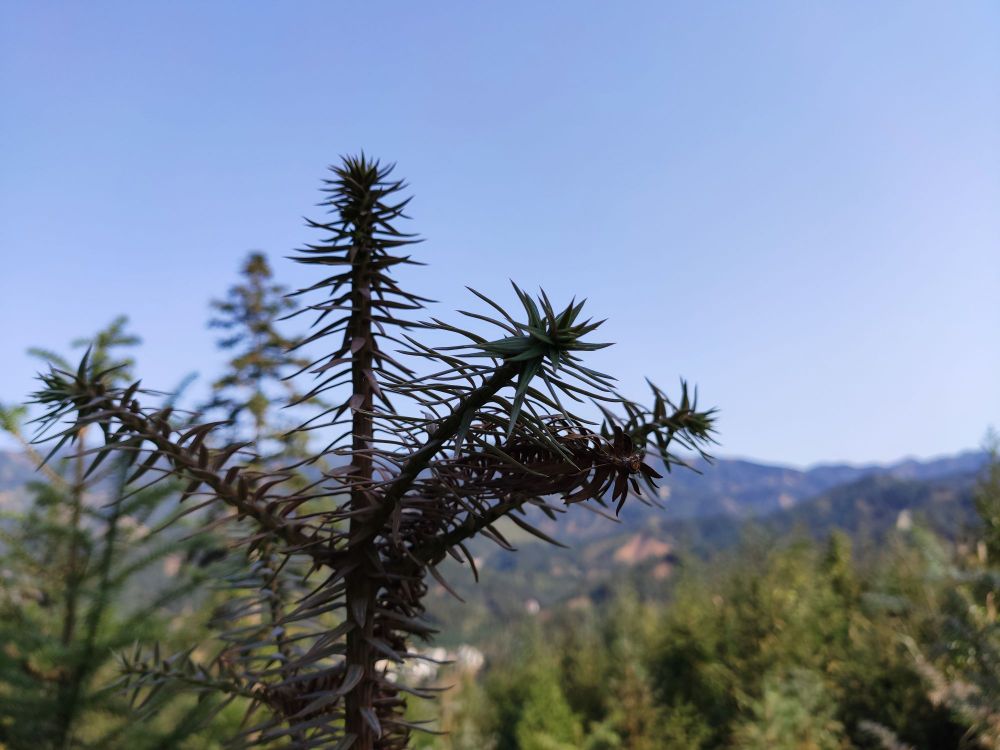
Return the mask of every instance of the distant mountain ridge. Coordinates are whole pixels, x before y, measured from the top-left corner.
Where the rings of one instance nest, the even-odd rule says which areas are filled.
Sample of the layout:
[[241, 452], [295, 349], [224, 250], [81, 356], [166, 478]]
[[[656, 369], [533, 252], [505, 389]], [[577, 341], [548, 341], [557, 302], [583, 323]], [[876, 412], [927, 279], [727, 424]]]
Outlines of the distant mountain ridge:
[[[907, 459], [884, 465], [823, 464], [802, 470], [783, 466], [759, 463], [744, 459], [717, 459], [710, 464], [700, 458], [690, 463], [699, 473], [678, 467], [667, 473], [657, 461], [653, 465], [665, 477], [659, 481], [662, 510], [651, 512], [659, 521], [670, 522], [719, 517], [731, 519], [750, 519], [793, 508], [802, 502], [839, 486], [875, 476], [921, 481], [975, 473], [985, 465], [987, 455], [981, 451], [967, 451], [956, 455], [927, 460]], [[573, 513], [555, 523], [547, 523], [545, 530], [563, 539], [583, 540], [615, 533], [608, 528], [607, 521], [589, 513]], [[651, 510], [632, 501], [624, 506], [620, 519], [625, 527], [644, 526], [649, 522]]]

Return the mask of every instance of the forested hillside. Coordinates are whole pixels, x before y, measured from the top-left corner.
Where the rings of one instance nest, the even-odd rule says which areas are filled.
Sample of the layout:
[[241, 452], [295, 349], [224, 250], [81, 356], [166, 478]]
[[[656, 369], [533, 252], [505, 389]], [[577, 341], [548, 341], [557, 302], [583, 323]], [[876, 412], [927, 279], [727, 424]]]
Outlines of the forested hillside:
[[[688, 556], [623, 570], [610, 581], [571, 597], [504, 613], [486, 613], [479, 623], [481, 656], [473, 660], [457, 649], [455, 664], [432, 679], [459, 687], [445, 696], [445, 710], [438, 725], [449, 735], [425, 742], [433, 748], [513, 750], [736, 748], [794, 750], [993, 748], [1000, 746], [1000, 647], [996, 595], [1000, 571], [1000, 464], [986, 472], [920, 481], [874, 476], [831, 490], [817, 498], [716, 539], [732, 540], [706, 557]], [[593, 569], [614, 555], [610, 548], [576, 568], [564, 566], [549, 576]], [[510, 570], [491, 570], [487, 574], [511, 582]], [[656, 576], [658, 566], [670, 564], [670, 575]]]

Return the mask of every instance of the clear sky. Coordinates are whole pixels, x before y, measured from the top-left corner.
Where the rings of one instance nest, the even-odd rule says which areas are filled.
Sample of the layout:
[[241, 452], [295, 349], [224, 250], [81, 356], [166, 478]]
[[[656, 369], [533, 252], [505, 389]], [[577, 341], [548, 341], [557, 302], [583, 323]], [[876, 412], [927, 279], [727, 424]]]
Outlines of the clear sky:
[[[205, 324], [208, 300], [225, 292], [247, 250], [261, 249], [278, 258], [313, 238], [301, 218], [313, 215], [326, 165], [359, 148], [396, 164], [413, 188], [412, 227], [428, 239], [417, 252], [430, 266], [406, 272], [405, 282], [439, 302], [436, 314], [469, 304], [465, 283], [513, 303], [506, 279], [564, 298], [587, 295], [616, 346], [593, 357], [595, 366], [618, 373], [627, 392], [641, 396], [643, 374], [671, 387], [680, 374], [699, 384], [704, 401], [721, 407], [721, 453], [796, 464], [936, 455], [973, 447], [1000, 414], [1000, 4], [994, 2], [375, 2], [59, 2], [10, 0], [0, 7], [0, 400], [16, 400], [31, 388], [35, 364], [22, 353], [29, 345], [59, 346], [125, 312], [145, 341], [139, 364], [146, 384], [169, 388], [191, 369], [210, 377], [221, 362]], [[307, 270], [276, 259], [278, 278], [293, 286], [309, 280]]]

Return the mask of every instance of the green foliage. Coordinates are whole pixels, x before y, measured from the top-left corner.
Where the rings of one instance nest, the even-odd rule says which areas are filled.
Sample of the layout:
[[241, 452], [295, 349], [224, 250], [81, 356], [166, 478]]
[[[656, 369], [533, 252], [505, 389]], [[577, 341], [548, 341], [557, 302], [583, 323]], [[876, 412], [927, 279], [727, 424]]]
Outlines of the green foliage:
[[847, 746], [842, 724], [836, 719], [837, 707], [829, 693], [822, 675], [808, 670], [797, 669], [785, 674], [770, 674], [764, 678], [761, 697], [751, 700], [747, 708], [751, 716], [734, 728], [733, 736], [735, 745], [746, 750], [837, 750]]
[[[464, 723], [478, 729], [485, 746], [515, 750], [574, 735], [575, 748], [787, 748], [791, 750], [838, 750], [842, 748], [955, 748], [995, 746], [997, 687], [996, 609], [989, 588], [997, 579], [997, 568], [985, 565], [981, 555], [962, 553], [919, 527], [898, 533], [876, 554], [858, 562], [845, 535], [836, 532], [821, 544], [806, 540], [753, 540], [710, 565], [690, 567], [653, 601], [642, 601], [626, 588], [598, 611], [578, 604], [547, 614], [487, 653], [492, 666], [479, 683], [464, 683], [462, 690], [481, 711]], [[544, 717], [531, 706], [543, 701], [555, 708]]]
[[977, 486], [975, 496], [976, 509], [982, 524], [981, 539], [989, 562], [994, 565], [1000, 564], [1000, 452], [1000, 438], [995, 431], [991, 430], [986, 438], [986, 446], [990, 459], [984, 474]]
[[918, 583], [919, 604], [926, 604], [913, 614], [921, 625], [905, 641], [926, 684], [932, 701], [950, 712], [955, 720], [966, 727], [969, 745], [992, 749], [1000, 745], [1000, 617], [997, 610], [1000, 597], [1000, 556], [998, 546], [998, 511], [1000, 507], [1000, 459], [997, 454], [995, 434], [991, 433], [988, 444], [990, 460], [976, 488], [975, 499], [981, 523], [969, 545], [956, 556], [944, 556], [934, 539], [919, 539], [919, 552], [928, 572]]
[[[45, 467], [41, 479], [30, 483], [31, 499], [24, 511], [6, 513], [0, 527], [0, 643], [0, 746], [7, 748], [182, 748], [195, 739], [204, 747], [216, 746], [211, 731], [204, 731], [204, 719], [214, 703], [181, 696], [163, 705], [161, 713], [141, 727], [133, 721], [127, 696], [113, 686], [118, 678], [114, 653], [138, 641], [157, 639], [180, 645], [197, 631], [200, 619], [189, 614], [180, 622], [174, 620], [199, 587], [206, 571], [185, 562], [203, 544], [199, 537], [181, 540], [176, 533], [155, 538], [149, 528], [174, 510], [177, 488], [167, 483], [146, 489], [128, 486], [129, 467], [126, 458], [112, 460], [95, 471], [88, 471], [86, 428], [70, 433], [72, 451], [53, 458]], [[132, 360], [118, 351], [139, 341], [125, 330], [125, 318], [119, 318], [92, 339], [76, 343], [90, 348], [86, 364], [92, 375], [110, 384], [127, 377]], [[40, 464], [41, 459], [22, 435], [23, 409], [3, 409], [3, 427]], [[61, 362], [59, 355], [37, 351], [49, 361]]]
[[541, 668], [530, 675], [522, 709], [514, 731], [520, 750], [568, 750], [579, 746], [580, 730], [579, 724], [564, 696], [554, 670]]
[[527, 748], [534, 750], [553, 750], [578, 747], [582, 734], [582, 728], [564, 693], [559, 669], [544, 652], [536, 632], [511, 644], [512, 668], [501, 670], [491, 676], [485, 686], [479, 719], [483, 732], [496, 750], [515, 750]]
[[696, 708], [691, 703], [678, 702], [663, 708], [664, 716], [660, 729], [661, 747], [666, 748], [690, 748], [694, 750], [710, 747], [709, 743], [713, 733]]

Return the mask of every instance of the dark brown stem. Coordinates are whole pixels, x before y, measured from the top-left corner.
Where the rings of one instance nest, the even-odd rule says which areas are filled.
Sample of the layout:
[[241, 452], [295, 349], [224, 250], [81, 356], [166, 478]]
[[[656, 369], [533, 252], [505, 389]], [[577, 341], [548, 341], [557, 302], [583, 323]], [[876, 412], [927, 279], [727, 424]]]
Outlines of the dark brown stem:
[[379, 527], [387, 521], [403, 496], [423, 470], [426, 469], [433, 457], [458, 433], [463, 421], [470, 412], [474, 413], [483, 407], [498, 392], [512, 381], [519, 371], [518, 364], [506, 362], [498, 367], [487, 381], [467, 394], [459, 403], [451, 414], [439, 423], [433, 433], [422, 447], [409, 456], [398, 475], [386, 489], [384, 493], [383, 503], [376, 518], [381, 521]]
[[[373, 350], [370, 265], [371, 251], [369, 247], [355, 245], [353, 249], [355, 255], [352, 266], [351, 291], [352, 310], [346, 338], [358, 347], [351, 356], [352, 392], [355, 399], [361, 398], [352, 414], [352, 438], [351, 509], [356, 512], [366, 510], [375, 502], [370, 489], [373, 473], [373, 463], [369, 452], [373, 429], [371, 413], [373, 405], [373, 389], [368, 376], [372, 372]], [[362, 668], [361, 680], [345, 697], [345, 730], [356, 738], [352, 747], [358, 750], [373, 750], [380, 735], [372, 725], [377, 687], [375, 671], [376, 653], [371, 643], [375, 631], [376, 571], [372, 557], [378, 552], [351, 544], [350, 553], [355, 554], [359, 563], [345, 578], [347, 616], [354, 621], [355, 627], [347, 634], [346, 661], [348, 665]], [[365, 522], [356, 514], [350, 521], [351, 538]], [[371, 227], [359, 227], [358, 235], [367, 238], [371, 232]]]

